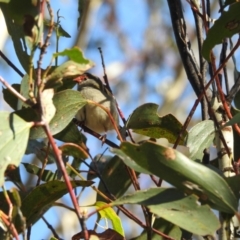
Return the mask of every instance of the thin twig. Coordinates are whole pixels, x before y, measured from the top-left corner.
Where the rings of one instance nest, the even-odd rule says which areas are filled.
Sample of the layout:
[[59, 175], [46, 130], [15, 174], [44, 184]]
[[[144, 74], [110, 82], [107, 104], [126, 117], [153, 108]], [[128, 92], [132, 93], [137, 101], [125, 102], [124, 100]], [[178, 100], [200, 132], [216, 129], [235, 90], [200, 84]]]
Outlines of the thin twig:
[[44, 216], [42, 216], [42, 220], [44, 221], [47, 226], [51, 231], [54, 237], [58, 239], [58, 240], [62, 240], [61, 239], [56, 232], [52, 225], [48, 223], [48, 222]]
[[[48, 33], [42, 46], [40, 50], [39, 60], [38, 61], [37, 78], [37, 82], [38, 90], [38, 95], [37, 97], [40, 109], [41, 118], [41, 122], [44, 124], [43, 128], [45, 132], [52, 147], [53, 151], [55, 154], [57, 163], [60, 168], [61, 171], [71, 198], [73, 204], [80, 224], [83, 230], [83, 224], [80, 213], [79, 207], [71, 184], [62, 159], [61, 152], [57, 146], [52, 135], [50, 131], [49, 125], [45, 120], [43, 114], [43, 106], [42, 102], [43, 100], [42, 96], [42, 92], [44, 88], [44, 82], [41, 78], [41, 66], [43, 57], [49, 44], [49, 41], [54, 27], [53, 14], [49, 1], [48, 0], [46, 1], [48, 10], [50, 15], [50, 26], [48, 30]], [[85, 236], [85, 239], [87, 239], [87, 236]]]
[[[148, 228], [144, 223], [130, 212], [123, 206], [115, 206], [119, 209], [128, 217], [131, 219], [143, 228]], [[97, 194], [101, 195], [106, 201], [111, 202], [117, 198], [113, 197], [113, 199], [111, 199], [100, 191], [94, 186], [91, 186], [92, 189], [97, 192]], [[164, 234], [153, 228], [152, 227], [152, 231], [153, 231], [158, 234], [165, 237], [167, 239], [172, 239], [172, 238]], [[73, 171], [76, 172], [74, 173], [80, 177], [80, 179], [85, 180], [69, 163], [68, 164], [67, 162], [68, 167]], [[98, 211], [93, 211], [90, 216], [88, 214], [88, 218], [92, 215]]]
[[[102, 65], [104, 74], [103, 78], [107, 88], [109, 90], [113, 97], [115, 101], [119, 115], [123, 122], [124, 126], [125, 126], [127, 121], [126, 120], [119, 106], [117, 101], [112, 92], [112, 90], [109, 84], [109, 81], [107, 76], [106, 71], [103, 55], [102, 49], [100, 47], [98, 48], [100, 53]], [[128, 128], [127, 131], [128, 135], [133, 143], [135, 143], [135, 141], [133, 140], [131, 132], [130, 132]]]
[[50, 148], [50, 143], [48, 142], [47, 150], [46, 151], [46, 155], [42, 164], [42, 166], [39, 176], [38, 174], [38, 178], [36, 186], [38, 186], [40, 183], [42, 176], [44, 172], [44, 170], [46, 166], [48, 161], [48, 157]]
[[[73, 123], [77, 124], [76, 125], [80, 127], [86, 132], [90, 134], [98, 139], [102, 139], [104, 137], [98, 133], [95, 132], [90, 129], [81, 123], [81, 122], [74, 118], [73, 121]], [[104, 139], [104, 143], [105, 143], [111, 147], [115, 148], [119, 148], [120, 147], [113, 142], [107, 139]]]
[[[198, 98], [195, 102], [190, 112], [188, 117], [185, 122], [177, 138], [173, 147], [174, 149], [179, 144], [181, 137], [181, 136], [186, 130], [189, 123], [195, 111], [197, 106], [201, 100], [204, 95], [204, 91], [202, 91]], [[225, 60], [217, 70], [216, 68], [212, 77], [208, 83], [206, 85], [204, 89], [207, 90], [212, 83], [220, 71], [222, 71], [223, 67], [232, 56], [237, 49], [240, 44], [240, 37], [234, 47], [226, 58]], [[227, 114], [230, 114], [230, 115], [228, 115], [228, 118], [231, 119], [231, 114], [229, 109], [228, 106], [226, 109], [224, 108]], [[240, 130], [238, 126], [235, 123], [234, 127], [237, 133], [240, 134]], [[227, 105], [226, 101], [225, 102]], [[226, 149], [228, 149], [227, 147]]]
[[0, 49], [0, 55], [11, 68], [12, 66], [13, 70], [14, 70], [22, 77], [25, 75], [10, 61], [4, 54]]
[[109, 84], [108, 78], [106, 72], [104, 60], [102, 50], [100, 47], [98, 49], [100, 53], [102, 65], [104, 73], [104, 77], [103, 75], [104, 81], [105, 83], [107, 88], [110, 92], [113, 96], [113, 94], [111, 88]]
[[0, 76], [0, 83], [1, 81], [3, 85], [8, 89], [9, 89], [10, 92], [26, 104], [30, 106], [32, 106], [35, 104], [29, 99], [27, 99], [18, 92], [9, 84]]
[[69, 177], [66, 171], [65, 164], [64, 166], [60, 150], [59, 149], [56, 144], [52, 135], [50, 132], [50, 130], [48, 124], [47, 124], [43, 127], [46, 134], [50, 143], [55, 154], [56, 158], [57, 161], [61, 171], [62, 171], [63, 177], [64, 179], [68, 190], [73, 204], [75, 208], [76, 212], [78, 218], [80, 223], [81, 223], [81, 218], [78, 204], [76, 198], [76, 197], [74, 194], [72, 186], [69, 180]]

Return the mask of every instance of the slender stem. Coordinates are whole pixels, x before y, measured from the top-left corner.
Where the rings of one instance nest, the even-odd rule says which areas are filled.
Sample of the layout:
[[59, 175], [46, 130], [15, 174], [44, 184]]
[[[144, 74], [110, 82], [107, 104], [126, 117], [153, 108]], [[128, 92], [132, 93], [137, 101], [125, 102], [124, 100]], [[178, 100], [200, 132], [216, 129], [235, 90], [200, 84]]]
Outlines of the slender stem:
[[63, 177], [67, 186], [71, 199], [75, 208], [77, 216], [80, 222], [81, 222], [81, 218], [78, 204], [76, 198], [75, 194], [74, 194], [72, 186], [69, 180], [68, 173], [67, 175], [66, 169], [63, 163], [62, 157], [61, 156], [61, 152], [57, 146], [51, 133], [50, 134], [50, 130], [48, 125], [47, 123], [44, 127], [45, 132], [48, 138], [51, 145], [56, 156], [56, 159], [61, 170], [63, 175]]
[[11, 68], [12, 66], [13, 70], [15, 70], [22, 78], [24, 75], [10, 60], [5, 56], [1, 50], [0, 51], [0, 55]]
[[22, 101], [30, 106], [33, 106], [34, 104], [31, 100], [27, 99], [18, 92], [0, 76], [0, 82], [2, 82], [2, 83], [6, 88], [10, 90], [10, 92]]
[[55, 238], [60, 239], [57, 233], [51, 224], [50, 225], [44, 216], [42, 216], [42, 219], [50, 230], [51, 230], [52, 233]]

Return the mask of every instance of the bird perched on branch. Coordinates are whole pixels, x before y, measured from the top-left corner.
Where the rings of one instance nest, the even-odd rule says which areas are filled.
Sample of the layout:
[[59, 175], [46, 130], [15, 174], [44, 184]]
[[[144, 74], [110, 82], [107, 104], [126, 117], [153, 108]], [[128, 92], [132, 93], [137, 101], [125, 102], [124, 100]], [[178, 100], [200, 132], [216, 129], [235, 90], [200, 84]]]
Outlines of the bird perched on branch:
[[[78, 83], [78, 90], [82, 95], [85, 99], [93, 101], [100, 104], [107, 109], [111, 114], [118, 127], [119, 125], [119, 116], [115, 99], [111, 93], [99, 78], [89, 73], [85, 73], [74, 80]], [[85, 126], [98, 133], [103, 133], [115, 129], [110, 118], [106, 112], [98, 106], [88, 103], [76, 113], [76, 118], [77, 120], [84, 123]]]

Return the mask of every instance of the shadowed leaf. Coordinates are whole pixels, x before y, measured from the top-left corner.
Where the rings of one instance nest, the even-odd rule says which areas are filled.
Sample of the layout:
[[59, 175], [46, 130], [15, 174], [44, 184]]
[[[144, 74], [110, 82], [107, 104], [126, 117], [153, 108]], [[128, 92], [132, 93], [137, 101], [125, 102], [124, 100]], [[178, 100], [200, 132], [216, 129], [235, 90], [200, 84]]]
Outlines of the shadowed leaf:
[[209, 30], [207, 34], [207, 36], [204, 42], [203, 43], [202, 53], [205, 58], [209, 61], [210, 61], [210, 52], [215, 45], [222, 43], [223, 39], [232, 37], [235, 34], [239, 33], [240, 29], [240, 14], [239, 16], [240, 8], [240, 3], [238, 2], [237, 2], [230, 5], [228, 11], [223, 11], [221, 15], [218, 20], [216, 20], [214, 24]]
[[182, 228], [195, 234], [202, 235], [213, 235], [216, 230], [220, 227], [220, 223], [208, 205], [202, 205], [197, 204], [197, 197], [193, 195], [185, 197], [183, 193], [176, 189], [170, 188], [151, 188], [151, 189], [139, 191], [129, 195], [122, 197], [110, 204], [114, 206], [116, 205], [131, 204], [140, 204], [148, 207], [151, 212], [164, 219]]
[[223, 212], [230, 213], [236, 213], [238, 204], [234, 194], [229, 186], [222, 177], [210, 169], [201, 164], [191, 160], [181, 153], [171, 148], [161, 146], [152, 142], [146, 142], [141, 145], [134, 144], [127, 142], [123, 142], [120, 147], [120, 149], [113, 149], [113, 152], [121, 157], [125, 164], [131, 167], [134, 166], [132, 162], [149, 172], [157, 176], [189, 194], [194, 194], [199, 196], [200, 200], [206, 203], [208, 203], [215, 208]]
[[18, 167], [26, 149], [29, 133], [30, 128], [33, 124], [26, 122], [19, 117], [15, 114], [11, 114], [8, 112], [0, 112], [1, 125], [0, 126], [0, 186], [2, 186], [4, 182], [4, 173], [8, 165], [12, 164]]
[[[134, 110], [127, 123], [126, 127], [129, 129], [133, 129], [134, 132], [147, 136], [154, 138], [167, 138], [170, 143], [174, 143], [176, 140], [179, 133], [182, 128], [182, 124], [171, 114], [161, 117], [157, 114], [158, 105], [153, 103], [147, 103], [143, 105]], [[184, 139], [187, 134], [186, 130], [181, 138], [180, 144], [184, 144]]]

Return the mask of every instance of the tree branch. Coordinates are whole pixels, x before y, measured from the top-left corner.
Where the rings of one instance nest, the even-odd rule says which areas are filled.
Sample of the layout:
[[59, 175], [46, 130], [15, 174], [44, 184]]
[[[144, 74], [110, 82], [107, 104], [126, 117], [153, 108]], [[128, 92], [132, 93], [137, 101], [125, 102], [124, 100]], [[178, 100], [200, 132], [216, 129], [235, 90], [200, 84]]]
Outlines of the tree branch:
[[[194, 90], [197, 96], [198, 97], [199, 97], [203, 89], [202, 88], [202, 78], [200, 70], [193, 53], [191, 48], [191, 44], [187, 36], [186, 26], [182, 10], [181, 1], [179, 0], [168, 0], [168, 4], [170, 12], [171, 19], [177, 45], [188, 79]], [[206, 95], [209, 101], [212, 97], [212, 92], [208, 89], [207, 91], [206, 89]]]

